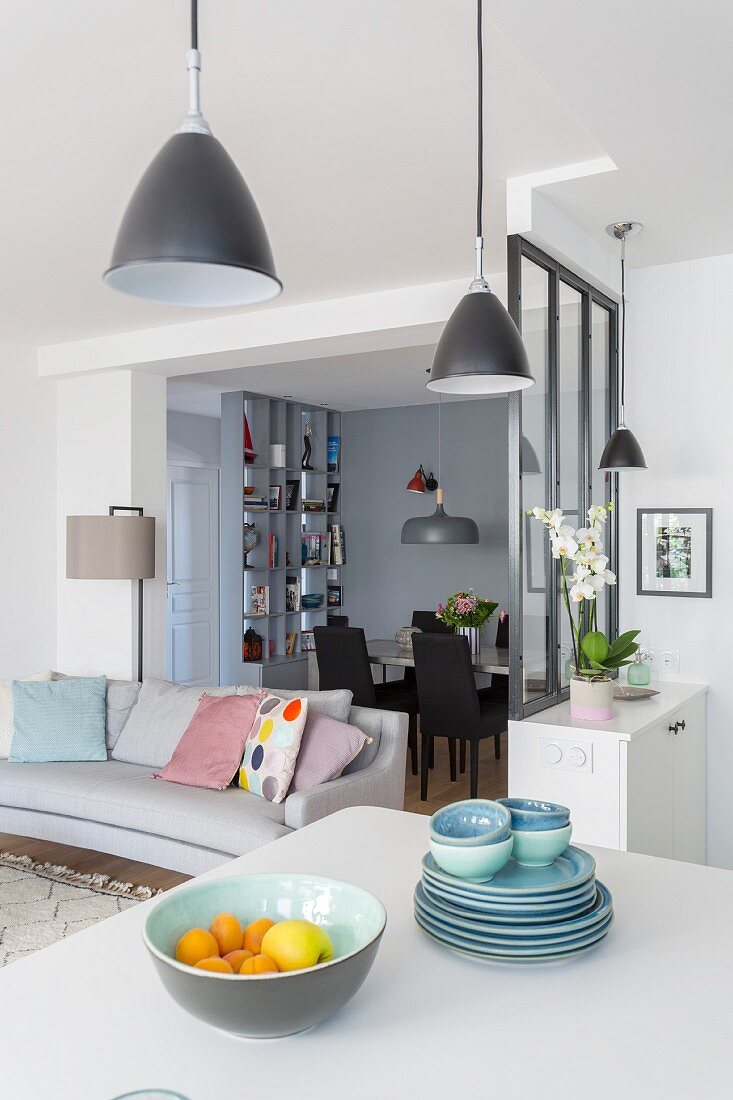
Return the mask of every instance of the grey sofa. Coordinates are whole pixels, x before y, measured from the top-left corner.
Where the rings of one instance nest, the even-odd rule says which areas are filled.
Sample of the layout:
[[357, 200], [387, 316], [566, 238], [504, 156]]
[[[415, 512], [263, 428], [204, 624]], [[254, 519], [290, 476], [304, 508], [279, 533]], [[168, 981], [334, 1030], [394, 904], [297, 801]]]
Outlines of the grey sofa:
[[294, 793], [278, 805], [236, 788], [215, 791], [150, 780], [151, 766], [121, 761], [19, 764], [0, 759], [0, 830], [81, 846], [195, 875], [348, 806], [371, 805], [401, 809], [403, 805], [407, 731], [407, 715], [352, 706], [348, 720], [373, 738], [339, 778], [315, 788]]

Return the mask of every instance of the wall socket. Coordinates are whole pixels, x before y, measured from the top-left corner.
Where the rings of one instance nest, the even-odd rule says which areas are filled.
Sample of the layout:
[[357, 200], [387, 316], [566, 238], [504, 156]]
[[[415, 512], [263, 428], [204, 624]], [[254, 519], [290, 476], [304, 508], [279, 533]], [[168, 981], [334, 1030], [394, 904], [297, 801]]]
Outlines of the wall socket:
[[680, 669], [680, 651], [677, 649], [652, 649], [642, 646], [642, 656], [651, 667], [658, 673], [679, 673]]

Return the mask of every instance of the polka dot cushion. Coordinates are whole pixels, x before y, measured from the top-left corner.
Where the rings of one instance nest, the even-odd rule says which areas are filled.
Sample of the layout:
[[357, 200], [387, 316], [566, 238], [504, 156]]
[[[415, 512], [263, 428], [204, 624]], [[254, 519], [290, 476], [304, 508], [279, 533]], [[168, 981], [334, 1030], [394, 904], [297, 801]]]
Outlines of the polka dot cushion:
[[286, 700], [268, 694], [260, 703], [248, 738], [239, 772], [239, 786], [274, 803], [280, 803], [285, 799], [294, 773], [308, 711], [308, 701], [305, 697]]

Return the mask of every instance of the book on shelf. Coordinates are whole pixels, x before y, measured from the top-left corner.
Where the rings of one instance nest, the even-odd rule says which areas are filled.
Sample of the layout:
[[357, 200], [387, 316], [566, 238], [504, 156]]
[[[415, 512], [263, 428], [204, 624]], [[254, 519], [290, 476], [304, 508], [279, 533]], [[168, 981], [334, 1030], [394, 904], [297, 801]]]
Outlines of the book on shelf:
[[255, 493], [249, 495], [244, 493], [244, 511], [266, 511], [269, 507], [269, 502], [268, 498], [261, 494]]
[[332, 512], [338, 512], [339, 489], [340, 487], [337, 482], [336, 484], [329, 484], [327, 487], [327, 496], [326, 500], [327, 506], [327, 511]]
[[310, 652], [315, 651], [315, 638], [313, 629], [301, 631], [301, 650], [304, 652]]
[[334, 524], [329, 527], [330, 537], [330, 555], [328, 564], [334, 566], [345, 565], [345, 538], [343, 528], [341, 524]]
[[327, 439], [327, 473], [336, 473], [339, 471], [340, 457], [340, 435], [329, 435]]
[[286, 612], [299, 612], [301, 601], [301, 586], [300, 577], [293, 575], [294, 576], [286, 575], [285, 608]]
[[251, 594], [250, 613], [254, 616], [264, 616], [269, 615], [269, 585], [251, 585]]
[[301, 536], [301, 566], [319, 566], [328, 564], [329, 543], [327, 534], [318, 532], [303, 532]]
[[268, 538], [268, 567], [272, 569], [279, 568], [279, 553], [280, 545], [278, 536], [273, 533], [269, 533]]
[[300, 479], [288, 479], [286, 482], [286, 491], [285, 495], [286, 507], [286, 511], [293, 512], [297, 510], [299, 492], [300, 490]]
[[304, 499], [302, 508], [303, 512], [325, 512], [325, 503], [323, 499]]
[[330, 584], [327, 587], [327, 607], [332, 608], [340, 608], [343, 604], [343, 586], [339, 584], [334, 585]]

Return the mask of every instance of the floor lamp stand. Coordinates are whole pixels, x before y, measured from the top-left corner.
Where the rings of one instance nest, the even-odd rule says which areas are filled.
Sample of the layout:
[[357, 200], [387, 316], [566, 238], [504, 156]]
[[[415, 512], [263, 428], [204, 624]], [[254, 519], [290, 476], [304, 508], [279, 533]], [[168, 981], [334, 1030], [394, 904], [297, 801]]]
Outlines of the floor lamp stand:
[[[138, 583], [138, 682], [142, 683], [143, 679], [143, 580], [139, 578]], [[132, 506], [109, 506], [109, 515], [112, 516], [120, 512], [132, 512], [142, 517], [144, 513], [143, 508]]]

